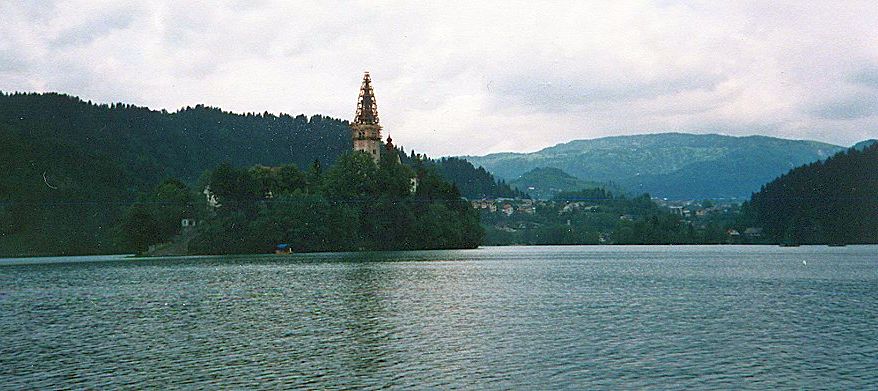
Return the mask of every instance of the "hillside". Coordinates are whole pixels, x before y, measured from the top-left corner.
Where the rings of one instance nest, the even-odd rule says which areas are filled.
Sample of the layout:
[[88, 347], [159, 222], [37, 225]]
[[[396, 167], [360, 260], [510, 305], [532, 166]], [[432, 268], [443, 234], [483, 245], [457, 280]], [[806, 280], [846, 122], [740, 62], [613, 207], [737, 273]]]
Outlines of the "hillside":
[[[346, 121], [317, 115], [312, 117], [253, 113], [237, 114], [199, 105], [174, 112], [158, 111], [126, 104], [95, 104], [62, 94], [6, 94], [0, 92], [0, 187], [0, 255], [75, 254], [124, 251], [113, 238], [115, 226], [123, 209], [165, 179], [172, 177], [194, 186], [202, 174], [224, 162], [236, 167], [293, 164], [305, 171], [316, 159], [327, 168], [342, 154], [351, 149], [350, 130]], [[458, 159], [435, 161], [436, 169], [453, 182], [460, 181], [459, 189], [467, 196], [509, 194], [513, 191], [486, 172]]]
[[861, 151], [874, 144], [878, 143], [878, 140], [874, 139], [868, 139], [870, 140], [866, 140], [859, 142], [852, 146], [852, 148], [856, 149]]
[[673, 133], [643, 135], [610, 137], [588, 140], [576, 140], [531, 153], [501, 153], [482, 156], [465, 156], [467, 160], [492, 172], [499, 177], [512, 180], [526, 172], [538, 167], [558, 168], [580, 179], [603, 182], [613, 181], [632, 193], [648, 192], [654, 196], [681, 199], [748, 197], [762, 185], [794, 167], [825, 158], [846, 148], [813, 141], [790, 140], [761, 136], [737, 137], [718, 135], [701, 135]]
[[564, 172], [563, 170], [555, 168], [546, 168], [538, 167], [521, 175], [517, 178], [509, 182], [509, 185], [521, 191], [526, 192], [534, 198], [548, 200], [563, 192], [577, 191], [586, 189], [603, 188], [617, 194], [622, 191], [612, 184], [582, 180]]
[[759, 192], [754, 194], [750, 203], [743, 208], [749, 212], [750, 223], [764, 228], [767, 235], [775, 241], [807, 244], [826, 243], [878, 243], [878, 143], [861, 150], [852, 148], [823, 161], [813, 163], [796, 168], [764, 186]]
[[257, 114], [235, 114], [202, 105], [188, 107], [172, 113], [124, 104], [96, 105], [61, 93], [0, 95], [0, 124], [4, 133], [12, 132], [18, 139], [32, 140], [38, 144], [51, 140], [66, 147], [81, 149], [101, 154], [120, 163], [143, 182], [153, 184], [165, 177], [176, 177], [188, 182], [194, 181], [203, 172], [225, 161], [237, 166], [257, 164], [268, 165], [292, 163], [304, 168], [317, 158], [327, 165], [339, 155], [350, 148], [350, 133], [345, 121], [320, 116]]
[[[519, 191], [513, 188], [502, 180], [496, 180], [492, 174], [481, 167], [476, 168], [473, 164], [463, 159], [454, 157], [446, 157], [429, 161], [436, 170], [438, 174], [454, 183], [462, 195], [472, 199], [485, 198], [510, 197], [527, 197], [526, 190]], [[411, 164], [410, 159], [403, 159], [403, 163]]]

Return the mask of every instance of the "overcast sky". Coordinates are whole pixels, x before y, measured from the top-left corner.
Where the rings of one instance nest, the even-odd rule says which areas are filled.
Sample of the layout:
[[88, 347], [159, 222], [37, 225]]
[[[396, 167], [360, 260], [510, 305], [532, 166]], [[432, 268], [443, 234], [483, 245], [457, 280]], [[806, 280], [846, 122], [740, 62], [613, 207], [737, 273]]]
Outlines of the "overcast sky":
[[814, 139], [843, 145], [878, 136], [878, 5], [873, 1], [842, 1], [570, 2], [464, 2], [332, 3], [328, 1], [236, 1], [221, 3], [96, 1], [0, 1], [0, 91], [58, 91], [100, 102], [122, 102], [171, 110], [202, 103], [237, 112], [257, 112], [321, 114], [351, 120], [363, 71], [371, 70], [382, 124], [398, 144], [435, 156], [510, 151], [531, 151], [570, 140], [615, 135], [674, 131], [739, 135], [759, 134], [798, 139]]

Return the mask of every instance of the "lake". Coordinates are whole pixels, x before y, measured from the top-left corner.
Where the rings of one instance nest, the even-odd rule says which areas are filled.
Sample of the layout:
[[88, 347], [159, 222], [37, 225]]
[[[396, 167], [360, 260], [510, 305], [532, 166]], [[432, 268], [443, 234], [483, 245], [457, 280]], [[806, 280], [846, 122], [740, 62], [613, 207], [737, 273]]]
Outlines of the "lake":
[[823, 247], [721, 246], [576, 246], [568, 247], [490, 247], [473, 250], [132, 259], [113, 257], [0, 259], [0, 388], [217, 388], [457, 388], [522, 389], [641, 388], [798, 388], [873, 389], [878, 387], [878, 246]]

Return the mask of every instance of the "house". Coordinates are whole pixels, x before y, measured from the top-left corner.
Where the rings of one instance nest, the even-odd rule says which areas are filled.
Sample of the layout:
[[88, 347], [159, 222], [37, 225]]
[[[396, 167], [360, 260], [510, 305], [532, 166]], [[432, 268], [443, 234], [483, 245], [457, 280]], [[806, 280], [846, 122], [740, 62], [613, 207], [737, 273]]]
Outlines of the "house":
[[487, 199], [483, 199], [481, 200], [475, 200], [471, 201], [471, 204], [474, 209], [486, 209], [492, 213], [496, 212], [497, 208], [493, 200]]
[[502, 208], [503, 209], [502, 212], [508, 216], [510, 216], [514, 213], [514, 209], [512, 205], [508, 203], [505, 203]]
[[763, 233], [763, 229], [758, 227], [747, 227], [742, 235], [753, 238], [761, 237]]
[[216, 197], [210, 190], [210, 186], [206, 186], [203, 191], [203, 193], [206, 197], [207, 204], [212, 208], [217, 208], [221, 206]]
[[684, 211], [682, 206], [670, 206], [669, 209], [670, 209], [670, 213], [676, 215], [680, 216], [684, 216]]
[[532, 205], [523, 204], [518, 206], [517, 211], [520, 213], [531, 214], [535, 214], [535, 207]]
[[594, 205], [589, 205], [585, 202], [578, 201], [580, 202], [572, 202], [565, 205], [559, 212], [559, 214], [570, 213], [574, 211], [582, 210], [587, 211], [594, 211], [598, 209], [598, 206]]

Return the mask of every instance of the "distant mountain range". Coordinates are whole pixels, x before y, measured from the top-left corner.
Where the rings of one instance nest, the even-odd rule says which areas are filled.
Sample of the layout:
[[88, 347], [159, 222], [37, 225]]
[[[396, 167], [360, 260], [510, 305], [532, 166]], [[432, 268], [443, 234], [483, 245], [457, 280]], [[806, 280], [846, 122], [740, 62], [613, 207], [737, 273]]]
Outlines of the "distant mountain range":
[[612, 182], [631, 192], [638, 193], [646, 192], [654, 196], [676, 199], [745, 198], [765, 184], [795, 167], [826, 158], [848, 148], [820, 142], [803, 140], [791, 140], [762, 136], [737, 137], [711, 134], [700, 135], [676, 133], [661, 133], [571, 141], [531, 153], [499, 153], [482, 156], [464, 156], [465, 159], [514, 184], [521, 175], [536, 168], [556, 168], [585, 181]]

